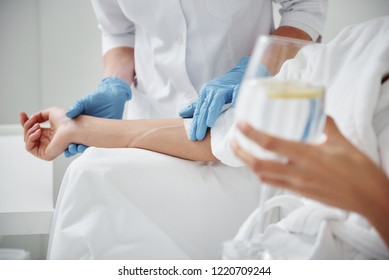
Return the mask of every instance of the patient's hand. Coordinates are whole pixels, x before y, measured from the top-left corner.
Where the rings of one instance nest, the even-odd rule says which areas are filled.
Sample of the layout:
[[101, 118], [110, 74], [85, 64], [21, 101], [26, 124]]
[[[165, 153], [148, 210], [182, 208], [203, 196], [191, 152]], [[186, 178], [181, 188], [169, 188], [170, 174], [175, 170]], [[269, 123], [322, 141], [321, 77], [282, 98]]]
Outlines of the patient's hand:
[[[46, 160], [51, 160], [55, 158], [63, 152], [71, 142], [70, 140], [71, 135], [72, 121], [65, 116], [65, 111], [58, 108], [49, 108], [36, 113], [29, 117], [23, 112], [20, 113], [20, 122], [24, 129], [24, 139], [27, 151], [40, 158]], [[40, 125], [48, 120], [50, 127], [44, 127]]]
[[261, 146], [266, 149], [275, 152], [289, 159], [283, 162], [259, 159], [244, 150], [235, 141], [233, 145], [234, 151], [256, 174], [263, 182], [290, 190], [331, 205], [362, 214], [373, 224], [381, 235], [389, 248], [389, 225], [387, 221], [389, 214], [389, 178], [384, 171], [378, 166], [366, 155], [346, 139], [341, 133], [332, 119], [328, 117], [326, 127], [327, 141], [319, 145], [315, 145], [290, 141], [268, 135], [256, 130], [248, 124], [238, 126], [242, 133]]
[[389, 198], [389, 179], [385, 172], [366, 155], [346, 139], [341, 133], [332, 119], [328, 118], [326, 126], [327, 141], [319, 145], [302, 143], [285, 140], [268, 135], [256, 130], [247, 124], [240, 128], [241, 132], [264, 148], [287, 158], [288, 162], [281, 162], [259, 159], [243, 150], [236, 142], [233, 146], [235, 153], [252, 168], [259, 178], [264, 182], [297, 192], [303, 195], [331, 205], [360, 213], [367, 216], [372, 214], [372, 206], [389, 209], [387, 202]]

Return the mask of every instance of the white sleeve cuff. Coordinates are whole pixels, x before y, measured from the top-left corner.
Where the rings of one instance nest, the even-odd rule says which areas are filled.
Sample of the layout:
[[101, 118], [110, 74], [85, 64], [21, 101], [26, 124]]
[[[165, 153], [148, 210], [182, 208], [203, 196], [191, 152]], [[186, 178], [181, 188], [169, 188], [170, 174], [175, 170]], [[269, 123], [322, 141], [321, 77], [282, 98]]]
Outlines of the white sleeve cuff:
[[135, 34], [128, 33], [122, 34], [112, 34], [104, 33], [103, 31], [102, 38], [102, 51], [103, 55], [107, 53], [110, 50], [114, 48], [121, 47], [129, 47], [134, 48], [135, 40]]
[[[280, 26], [289, 26], [297, 28], [305, 32], [311, 37], [312, 41], [316, 41], [322, 33], [323, 32], [324, 20], [322, 25], [317, 18], [314, 21], [310, 22], [310, 25], [306, 24], [306, 21], [302, 20], [304, 17], [299, 18], [299, 16], [295, 14], [300, 14], [297, 12], [292, 15], [286, 15], [281, 19]], [[310, 17], [305, 14], [306, 13], [301, 13], [306, 17], [304, 18]]]
[[[237, 158], [231, 148], [230, 143], [233, 138], [234, 138], [236, 131], [234, 124], [234, 113], [233, 115], [234, 108], [230, 108], [230, 109], [221, 114], [217, 120], [214, 126], [210, 129], [211, 139], [211, 149], [214, 156], [220, 161], [224, 164], [229, 166], [236, 167], [240, 167], [246, 165]], [[190, 131], [192, 123], [192, 119], [184, 119], [184, 126], [189, 140]]]
[[305, 1], [297, 0], [273, 0], [282, 4], [282, 8], [279, 10], [282, 17], [281, 18], [280, 26], [291, 26], [299, 29], [304, 31], [311, 37], [313, 41], [316, 41], [323, 32], [327, 14], [328, 6], [328, 0], [303, 0]]
[[240, 167], [246, 165], [237, 157], [236, 157], [231, 147], [231, 140], [235, 139], [236, 132], [237, 134], [234, 119], [234, 112], [235, 108], [232, 107], [220, 115], [215, 124], [211, 129], [211, 146], [212, 152], [216, 158], [226, 165], [234, 167]]
[[186, 118], [184, 119], [183, 120], [184, 126], [187, 136], [188, 139], [190, 139], [190, 131], [192, 123], [192, 118]]

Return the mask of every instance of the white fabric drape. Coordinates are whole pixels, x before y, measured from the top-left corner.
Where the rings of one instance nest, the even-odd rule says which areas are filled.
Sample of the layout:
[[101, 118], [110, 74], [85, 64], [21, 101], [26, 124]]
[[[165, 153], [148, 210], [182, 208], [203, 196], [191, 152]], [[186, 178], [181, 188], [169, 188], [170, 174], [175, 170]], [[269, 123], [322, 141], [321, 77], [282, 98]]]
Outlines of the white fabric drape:
[[208, 163], [188, 161], [149, 151], [137, 149], [106, 149], [88, 148], [82, 156], [74, 161], [68, 169], [62, 184], [51, 231], [48, 258], [53, 259], [213, 259], [221, 258], [222, 242], [232, 238], [245, 218], [255, 207], [258, 200], [259, 191], [257, 178], [246, 168], [232, 168], [219, 163]]

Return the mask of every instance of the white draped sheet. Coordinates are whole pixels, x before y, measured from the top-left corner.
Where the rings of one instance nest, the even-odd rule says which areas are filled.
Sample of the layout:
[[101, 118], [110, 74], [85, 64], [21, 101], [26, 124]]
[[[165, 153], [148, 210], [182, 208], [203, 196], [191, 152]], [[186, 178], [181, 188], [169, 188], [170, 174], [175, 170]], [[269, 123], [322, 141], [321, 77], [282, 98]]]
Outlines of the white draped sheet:
[[49, 259], [208, 259], [221, 258], [222, 243], [233, 237], [244, 220], [257, 205], [259, 191], [258, 180], [246, 167], [234, 168], [218, 163], [209, 163], [188, 161], [149, 151], [137, 149], [108, 149], [88, 148], [85, 153], [70, 165], [63, 180], [54, 218], [49, 247]]

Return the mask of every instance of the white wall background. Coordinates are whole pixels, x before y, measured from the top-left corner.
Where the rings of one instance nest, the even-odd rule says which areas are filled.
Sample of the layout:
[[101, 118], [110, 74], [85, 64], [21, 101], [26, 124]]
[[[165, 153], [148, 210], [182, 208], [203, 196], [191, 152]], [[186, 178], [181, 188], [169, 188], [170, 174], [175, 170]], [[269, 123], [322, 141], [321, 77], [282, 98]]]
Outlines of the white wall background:
[[[41, 108], [52, 106], [68, 107], [75, 99], [88, 93], [95, 89], [100, 79], [102, 68], [99, 31], [96, 26], [96, 21], [89, 0], [0, 0], [0, 124], [18, 123], [18, 111], [34, 112]], [[327, 23], [323, 36], [323, 42], [329, 41], [346, 25], [358, 23], [378, 16], [389, 15], [389, 0], [330, 0], [329, 12]], [[4, 237], [0, 243], [0, 247], [26, 248], [31, 251], [33, 258], [44, 258], [47, 244], [47, 236], [33, 236], [17, 237]], [[54, 161], [54, 188], [58, 190], [62, 177], [67, 166], [73, 160], [60, 157]], [[279, 17], [275, 8], [276, 23]]]
[[[51, 106], [68, 107], [77, 98], [94, 90], [98, 83], [102, 72], [102, 65], [100, 45], [100, 33], [97, 27], [96, 20], [89, 0], [0, 0], [0, 124], [18, 123], [18, 112], [23, 111], [33, 113], [39, 109]], [[47, 236], [7, 236], [0, 240], [0, 248], [23, 248], [31, 252], [31, 257], [35, 259], [46, 258]], [[56, 197], [65, 170], [72, 159], [67, 159], [62, 156], [54, 161], [54, 196]]]

